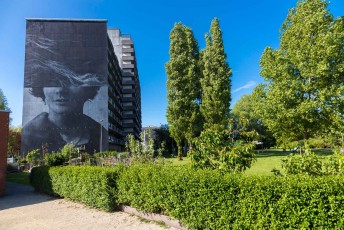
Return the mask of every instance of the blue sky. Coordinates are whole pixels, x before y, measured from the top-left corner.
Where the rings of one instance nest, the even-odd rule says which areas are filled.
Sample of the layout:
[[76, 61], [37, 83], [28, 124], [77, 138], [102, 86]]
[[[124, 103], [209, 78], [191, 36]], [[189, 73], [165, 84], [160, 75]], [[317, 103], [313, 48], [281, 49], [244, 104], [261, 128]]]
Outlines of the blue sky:
[[[108, 19], [108, 27], [115, 28], [120, 28], [122, 33], [131, 35], [134, 41], [141, 84], [142, 110], [143, 126], [152, 125], [158, 125], [167, 123], [165, 115], [167, 105], [166, 76], [164, 65], [169, 60], [169, 34], [175, 22], [180, 22], [192, 28], [202, 50], [205, 46], [204, 34], [209, 31], [211, 20], [215, 17], [219, 18], [229, 65], [233, 69], [232, 84], [232, 106], [244, 94], [251, 93], [254, 87], [263, 81], [259, 74], [259, 59], [266, 45], [277, 49], [279, 45], [279, 29], [287, 14], [289, 9], [296, 5], [297, 0], [245, 0], [241, 1], [229, 0], [196, 1], [176, 0], [167, 2], [146, 0], [147, 1], [129, 0], [131, 1], [98, 0], [0, 0], [0, 86], [8, 100], [9, 106], [12, 111], [12, 126], [21, 126], [22, 114], [25, 44], [25, 18], [71, 18]], [[329, 6], [331, 13], [336, 17], [344, 14], [344, 0], [332, 0]]]

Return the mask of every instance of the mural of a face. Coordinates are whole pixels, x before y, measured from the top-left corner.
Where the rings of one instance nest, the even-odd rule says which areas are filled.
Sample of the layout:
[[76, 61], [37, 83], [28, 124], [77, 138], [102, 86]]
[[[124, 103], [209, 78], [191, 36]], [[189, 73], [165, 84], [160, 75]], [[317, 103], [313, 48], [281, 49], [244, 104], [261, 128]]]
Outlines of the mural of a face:
[[85, 90], [87, 90], [87, 87], [44, 87], [43, 90], [45, 97], [45, 101], [49, 108], [49, 111], [56, 113], [69, 113], [80, 112], [80, 109], [82, 109], [84, 103], [87, 99], [85, 94]]
[[107, 52], [108, 46], [106, 22], [62, 21], [27, 20], [27, 29], [25, 63], [23, 118], [22, 149], [24, 155], [35, 149], [42, 149], [43, 145], [47, 146], [49, 152], [58, 151], [64, 146], [71, 143], [78, 147], [83, 146], [88, 153], [93, 154], [95, 150], [100, 152], [100, 146], [105, 150], [107, 143], [107, 122], [99, 123], [100, 120], [107, 120], [107, 74], [108, 67]]

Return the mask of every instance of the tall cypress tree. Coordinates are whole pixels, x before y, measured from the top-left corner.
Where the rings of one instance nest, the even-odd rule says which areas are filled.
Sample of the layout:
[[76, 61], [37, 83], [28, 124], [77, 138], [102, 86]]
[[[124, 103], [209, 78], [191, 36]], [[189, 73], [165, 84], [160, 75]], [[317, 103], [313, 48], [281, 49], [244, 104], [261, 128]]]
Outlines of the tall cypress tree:
[[200, 100], [200, 86], [199, 53], [198, 45], [191, 29], [185, 26], [180, 23], [176, 23], [170, 34], [170, 60], [165, 65], [168, 80], [167, 81], [168, 99], [167, 118], [170, 128], [171, 135], [177, 143], [178, 149], [178, 155], [179, 159], [182, 159], [182, 143], [185, 138], [191, 144], [192, 139], [200, 133], [202, 126], [201, 121], [202, 121], [199, 108]]
[[230, 108], [229, 110], [231, 98], [230, 92], [231, 84], [230, 79], [232, 72], [227, 61], [223, 43], [222, 34], [219, 23], [219, 21], [216, 17], [211, 23], [210, 34], [206, 34], [206, 47], [202, 55], [203, 63], [203, 77], [201, 81], [202, 91], [202, 97], [201, 112], [204, 118], [204, 129], [212, 129], [216, 131], [221, 131], [225, 130], [228, 123]]

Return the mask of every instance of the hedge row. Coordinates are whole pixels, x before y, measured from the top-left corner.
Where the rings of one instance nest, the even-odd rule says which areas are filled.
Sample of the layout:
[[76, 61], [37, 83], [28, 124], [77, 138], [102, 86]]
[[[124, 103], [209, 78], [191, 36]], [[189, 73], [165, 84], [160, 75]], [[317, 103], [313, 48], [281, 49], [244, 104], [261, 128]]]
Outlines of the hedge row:
[[32, 169], [30, 178], [32, 186], [34, 187], [36, 191], [46, 193], [71, 199], [72, 200], [81, 202], [92, 207], [99, 208], [108, 211], [113, 211], [117, 203], [117, 195], [116, 181], [119, 177], [119, 173], [123, 168], [119, 167], [113, 168], [96, 167], [86, 166], [69, 166], [67, 167], [38, 167]]
[[[339, 176], [317, 177], [301, 176], [279, 177], [256, 177], [240, 175], [222, 174], [216, 171], [200, 170], [194, 170], [184, 167], [178, 167], [154, 165], [133, 165], [127, 168], [122, 167], [113, 169], [82, 167], [73, 167], [38, 169], [43, 174], [49, 174], [52, 179], [52, 189], [54, 193], [81, 201], [85, 200], [90, 203], [92, 199], [98, 200], [93, 202], [102, 205], [94, 207], [113, 207], [117, 204], [126, 204], [144, 211], [166, 214], [181, 220], [189, 229], [310, 229], [314, 228], [327, 229], [344, 229], [344, 178]], [[81, 187], [87, 188], [85, 193], [76, 193], [71, 189], [61, 189], [61, 185], [54, 185], [58, 183], [68, 183], [70, 187], [82, 191]], [[44, 187], [44, 191], [49, 191], [48, 186], [41, 186], [36, 183], [36, 188]], [[76, 174], [64, 174], [72, 171], [78, 172]], [[39, 180], [47, 182], [46, 177]], [[88, 193], [98, 194], [91, 197]], [[97, 176], [92, 174], [100, 174], [104, 176]], [[82, 178], [94, 178], [91, 180]], [[84, 200], [83, 196], [89, 197]], [[75, 179], [76, 175], [80, 179]], [[62, 179], [53, 179], [58, 177]]]

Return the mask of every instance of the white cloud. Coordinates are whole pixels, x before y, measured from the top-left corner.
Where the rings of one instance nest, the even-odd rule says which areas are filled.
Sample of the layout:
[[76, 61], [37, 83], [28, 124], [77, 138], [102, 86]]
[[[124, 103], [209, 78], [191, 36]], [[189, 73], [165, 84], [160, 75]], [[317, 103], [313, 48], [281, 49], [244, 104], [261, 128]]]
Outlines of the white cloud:
[[244, 89], [247, 89], [252, 87], [257, 84], [256, 83], [255, 81], [250, 81], [245, 84], [245, 85], [238, 88], [232, 91], [232, 93], [234, 93]]

